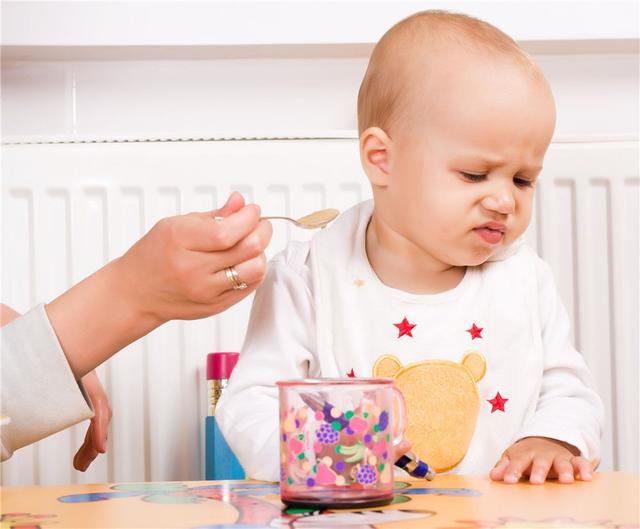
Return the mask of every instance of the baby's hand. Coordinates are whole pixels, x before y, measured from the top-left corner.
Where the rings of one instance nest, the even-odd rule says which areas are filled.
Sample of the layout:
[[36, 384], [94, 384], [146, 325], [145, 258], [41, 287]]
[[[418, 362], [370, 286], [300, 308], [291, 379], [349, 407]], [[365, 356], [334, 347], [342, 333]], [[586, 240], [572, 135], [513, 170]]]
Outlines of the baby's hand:
[[584, 458], [578, 455], [579, 451], [570, 444], [544, 437], [528, 437], [520, 440], [507, 449], [491, 471], [490, 478], [495, 481], [503, 481], [507, 483], [517, 483], [522, 475], [528, 476], [531, 484], [543, 484], [547, 478], [557, 478], [560, 483], [572, 483], [577, 475], [582, 481], [590, 481], [592, 477], [592, 465]]
[[107, 448], [107, 438], [109, 424], [112, 416], [112, 413], [107, 395], [100, 382], [95, 371], [91, 371], [81, 379], [86, 392], [91, 401], [95, 414], [87, 430], [83, 444], [76, 453], [73, 462], [74, 468], [80, 471], [84, 472], [89, 466], [99, 453], [105, 453]]
[[396, 460], [400, 458], [403, 455], [411, 450], [411, 443], [405, 438], [403, 438], [401, 442], [395, 447], [395, 456]]

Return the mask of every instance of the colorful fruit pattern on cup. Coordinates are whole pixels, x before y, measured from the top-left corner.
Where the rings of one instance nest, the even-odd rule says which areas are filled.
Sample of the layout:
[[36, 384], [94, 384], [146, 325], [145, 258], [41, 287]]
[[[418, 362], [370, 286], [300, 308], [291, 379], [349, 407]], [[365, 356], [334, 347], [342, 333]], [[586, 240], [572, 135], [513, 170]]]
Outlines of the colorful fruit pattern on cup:
[[310, 488], [320, 486], [329, 487], [374, 488], [380, 484], [390, 484], [393, 474], [393, 465], [390, 460], [391, 442], [391, 429], [389, 425], [389, 412], [372, 402], [364, 402], [354, 410], [343, 411], [326, 402], [322, 410], [315, 411], [305, 406], [297, 408], [290, 407], [281, 418], [281, 479], [284, 486], [303, 485]]

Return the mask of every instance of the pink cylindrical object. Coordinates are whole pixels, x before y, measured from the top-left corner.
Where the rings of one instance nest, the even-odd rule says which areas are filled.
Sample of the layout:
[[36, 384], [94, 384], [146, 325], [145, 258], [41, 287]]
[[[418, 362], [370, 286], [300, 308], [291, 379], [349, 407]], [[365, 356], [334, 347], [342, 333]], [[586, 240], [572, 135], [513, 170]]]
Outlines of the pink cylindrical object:
[[235, 352], [213, 352], [207, 354], [207, 380], [220, 380], [229, 379], [232, 371], [238, 361], [239, 353]]

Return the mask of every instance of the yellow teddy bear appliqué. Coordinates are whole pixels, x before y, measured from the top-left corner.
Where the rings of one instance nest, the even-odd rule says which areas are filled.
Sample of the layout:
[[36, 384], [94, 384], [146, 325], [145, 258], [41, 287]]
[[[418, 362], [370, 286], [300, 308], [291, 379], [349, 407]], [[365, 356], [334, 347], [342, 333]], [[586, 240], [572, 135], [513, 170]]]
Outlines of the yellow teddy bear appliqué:
[[465, 355], [460, 363], [444, 360], [426, 360], [410, 364], [403, 367], [398, 358], [392, 355], [384, 355], [377, 360], [373, 368], [374, 377], [393, 378], [404, 397], [407, 409], [407, 423], [405, 436], [412, 443], [412, 451], [438, 473], [454, 469], [463, 460], [475, 430], [480, 404], [480, 398], [476, 383], [484, 377], [486, 370], [486, 360], [480, 353], [470, 352]]

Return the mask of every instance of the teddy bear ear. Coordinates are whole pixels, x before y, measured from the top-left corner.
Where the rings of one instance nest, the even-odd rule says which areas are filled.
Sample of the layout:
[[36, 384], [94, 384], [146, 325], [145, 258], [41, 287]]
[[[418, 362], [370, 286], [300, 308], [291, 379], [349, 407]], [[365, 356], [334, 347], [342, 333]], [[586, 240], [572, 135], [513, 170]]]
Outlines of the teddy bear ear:
[[398, 358], [392, 355], [383, 355], [377, 359], [373, 367], [373, 376], [383, 378], [393, 378], [398, 371], [402, 368], [402, 365]]
[[471, 373], [473, 377], [476, 382], [480, 381], [484, 376], [486, 372], [486, 362], [482, 354], [475, 352], [468, 352], [463, 358], [461, 364], [468, 369]]

